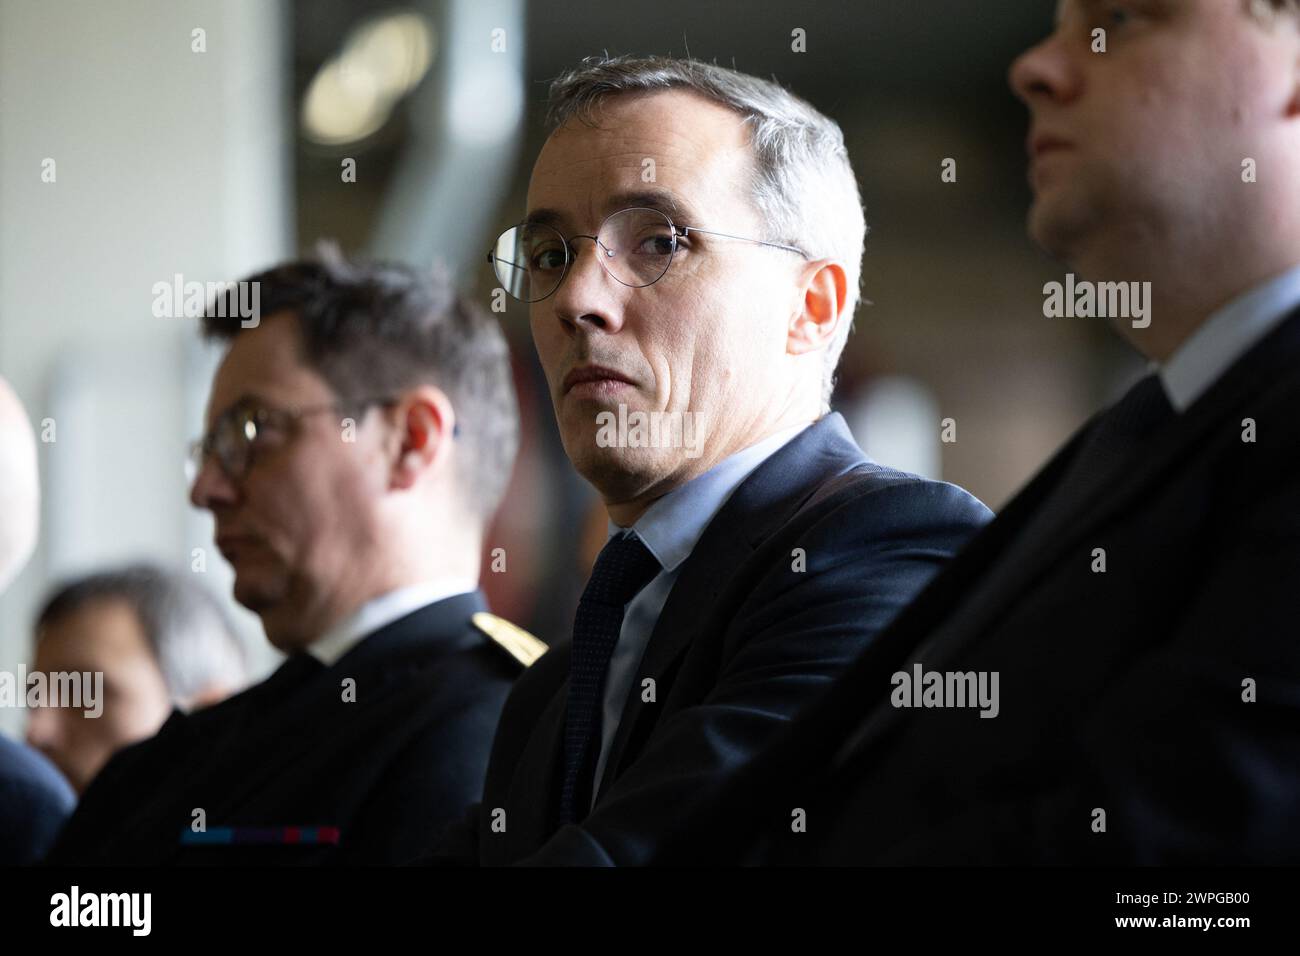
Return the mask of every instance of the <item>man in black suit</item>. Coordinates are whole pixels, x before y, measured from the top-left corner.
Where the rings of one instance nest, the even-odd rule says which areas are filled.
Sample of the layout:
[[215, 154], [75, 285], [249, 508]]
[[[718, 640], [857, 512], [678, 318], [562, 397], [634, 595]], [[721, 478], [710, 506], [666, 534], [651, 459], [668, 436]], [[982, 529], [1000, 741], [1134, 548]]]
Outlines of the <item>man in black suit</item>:
[[578, 606], [572, 639], [543, 658], [512, 691], [496, 735], [483, 800], [445, 840], [437, 862], [633, 865], [647, 860], [670, 822], [744, 766], [857, 653], [987, 517], [987, 510], [962, 489], [890, 470], [867, 459], [828, 402], [854, 308], [865, 227], [857, 187], [838, 125], [773, 83], [691, 60], [629, 59], [590, 61], [553, 85], [553, 130], [533, 169], [527, 221], [502, 234], [490, 256], [504, 289], [530, 305], [531, 325], [567, 455], [605, 500], [611, 530]]
[[[51, 845], [75, 803], [75, 794], [53, 765], [39, 753], [0, 735], [0, 867], [38, 862]], [[23, 567], [36, 544], [39, 508], [39, 486], [35, 440], [22, 405], [6, 381], [0, 377], [0, 594]]]
[[[1154, 363], [1154, 371], [1084, 428], [813, 706], [715, 802], [678, 829], [657, 861], [955, 864], [1024, 863], [1192, 864], [1300, 862], [1300, 657], [1294, 636], [1300, 601], [1300, 30], [1295, 0], [1246, 4], [1233, 0], [1095, 3], [1063, 0], [1054, 34], [1014, 63], [1010, 82], [1031, 110], [1032, 236], [1090, 280], [1149, 281], [1154, 303], [1146, 316], [1119, 317], [1117, 329]], [[1102, 30], [1107, 52], [1093, 52]]]
[[517, 417], [506, 344], [495, 322], [456, 296], [449, 284], [393, 266], [350, 263], [327, 247], [318, 261], [292, 263], [255, 276], [262, 312], [249, 321], [228, 304], [211, 309], [204, 331], [231, 344], [215, 377], [208, 409], [208, 434], [197, 446], [192, 502], [213, 512], [217, 545], [235, 570], [234, 597], [260, 616], [270, 642], [289, 658], [268, 680], [207, 710], [173, 714], [156, 737], [120, 752], [91, 784], [50, 859], [59, 863], [379, 863], [402, 859], [431, 845], [433, 836], [479, 794], [496, 719], [514, 677], [539, 651], [534, 640], [487, 613], [477, 582], [485, 527], [509, 480], [517, 438]]

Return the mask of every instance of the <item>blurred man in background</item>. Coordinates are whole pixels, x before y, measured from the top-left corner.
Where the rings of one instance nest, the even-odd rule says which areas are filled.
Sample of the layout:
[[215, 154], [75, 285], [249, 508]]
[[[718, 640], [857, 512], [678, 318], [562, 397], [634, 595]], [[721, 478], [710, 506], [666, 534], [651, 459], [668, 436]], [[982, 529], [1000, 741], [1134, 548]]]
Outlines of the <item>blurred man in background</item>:
[[[49, 847], [72, 808], [75, 796], [53, 766], [39, 754], [0, 735], [0, 866], [37, 862]], [[19, 400], [5, 380], [0, 377], [0, 594], [20, 571], [36, 545], [40, 501], [36, 446], [29, 422]]]
[[856, 305], [865, 227], [859, 192], [838, 125], [773, 82], [692, 60], [623, 58], [590, 61], [554, 83], [551, 99], [553, 130], [533, 168], [526, 220], [498, 238], [492, 257], [504, 289], [530, 305], [531, 326], [567, 456], [603, 499], [612, 521], [576, 614], [572, 643], [546, 657], [520, 681], [501, 718], [481, 809], [447, 837], [441, 860], [579, 864], [644, 863], [671, 822], [736, 772], [876, 634], [989, 514], [962, 489], [891, 470], [867, 459], [828, 402]]
[[434, 835], [480, 793], [493, 728], [513, 677], [540, 651], [532, 637], [487, 614], [477, 583], [485, 530], [510, 476], [517, 440], [517, 414], [505, 340], [496, 323], [456, 295], [450, 283], [396, 266], [349, 262], [327, 247], [317, 261], [294, 262], [255, 276], [263, 312], [250, 323], [219, 303], [204, 321], [206, 335], [230, 345], [213, 382], [191, 499], [214, 516], [217, 546], [235, 570], [234, 597], [261, 617], [268, 639], [289, 658], [268, 680], [209, 709], [170, 718], [156, 737], [119, 753], [90, 786], [53, 856], [57, 862], [379, 863], [402, 859], [430, 846]]
[[[1147, 315], [1111, 315], [1117, 330], [1150, 360], [1153, 369], [1116, 405], [1095, 417], [803, 718], [705, 813], [698, 814], [660, 861], [745, 859], [774, 862], [950, 864], [1029, 863], [1196, 864], [1300, 862], [1300, 657], [1294, 632], [1300, 604], [1300, 10], [1297, 0], [1179, 0], [1175, 2], [1062, 0], [1054, 33], [1015, 62], [1010, 84], [1030, 109], [1031, 236], [1091, 282], [1150, 283]], [[996, 677], [1005, 700], [992, 719], [959, 702], [960, 690]], [[801, 833], [789, 826], [796, 806], [807, 820]]]
[[137, 565], [76, 579], [60, 587], [47, 601], [37, 618], [34, 671], [103, 673], [104, 704], [102, 714], [91, 719], [78, 707], [42, 707], [30, 712], [26, 741], [51, 759], [80, 794], [117, 749], [155, 735], [174, 707], [187, 711], [212, 704], [243, 688], [247, 681], [244, 650], [217, 603], [199, 584], [151, 565]]

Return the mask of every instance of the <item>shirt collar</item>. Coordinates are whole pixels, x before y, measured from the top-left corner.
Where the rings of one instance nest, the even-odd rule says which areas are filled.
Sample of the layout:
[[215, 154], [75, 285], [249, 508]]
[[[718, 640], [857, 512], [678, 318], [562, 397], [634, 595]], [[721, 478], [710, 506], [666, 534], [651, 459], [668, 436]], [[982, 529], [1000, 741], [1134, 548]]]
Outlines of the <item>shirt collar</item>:
[[1188, 408], [1238, 359], [1300, 305], [1300, 266], [1296, 266], [1237, 297], [1216, 312], [1193, 333], [1158, 370], [1170, 401], [1180, 413]]
[[[656, 500], [631, 527], [667, 572], [673, 572], [691, 553], [706, 527], [737, 487], [763, 462], [812, 423], [804, 423], [781, 430], [728, 457], [703, 474]], [[624, 530], [610, 520], [608, 527], [610, 538]]]
[[473, 579], [449, 577], [436, 579], [396, 589], [371, 600], [308, 646], [306, 650], [328, 667], [332, 665], [364, 638], [412, 612], [435, 602], [460, 594], [474, 591], [478, 587]]

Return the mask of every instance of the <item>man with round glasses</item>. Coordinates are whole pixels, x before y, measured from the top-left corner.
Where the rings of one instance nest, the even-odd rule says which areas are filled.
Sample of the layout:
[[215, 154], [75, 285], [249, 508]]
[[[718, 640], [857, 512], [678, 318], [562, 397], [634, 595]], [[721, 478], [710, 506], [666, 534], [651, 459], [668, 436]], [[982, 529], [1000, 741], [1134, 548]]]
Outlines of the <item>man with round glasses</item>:
[[[987, 509], [960, 488], [893, 471], [867, 459], [828, 402], [856, 303], [865, 224], [857, 186], [838, 125], [774, 83], [697, 61], [650, 58], [590, 60], [552, 85], [550, 136], [533, 167], [526, 218], [502, 233], [487, 256], [504, 291], [526, 304], [567, 456], [606, 503], [610, 533], [579, 603], [571, 638], [523, 676], [504, 708], [481, 805], [446, 835], [435, 862], [599, 864], [644, 862], [672, 820], [732, 776], [855, 655], [988, 517]], [[667, 427], [636, 431], [646, 419]]]
[[193, 446], [191, 501], [212, 513], [217, 547], [235, 571], [234, 597], [260, 617], [268, 638], [288, 659], [268, 680], [208, 710], [173, 715], [155, 737], [117, 754], [93, 782], [50, 859], [62, 863], [390, 863], [417, 855], [480, 791], [495, 723], [512, 680], [545, 646], [487, 611], [477, 582], [486, 526], [507, 488], [517, 442], [518, 421], [506, 343], [496, 323], [456, 295], [449, 282], [394, 266], [349, 262], [327, 246], [316, 260], [285, 264], [256, 276], [263, 314], [246, 329], [235, 310], [215, 308], [203, 322], [206, 335], [229, 346], [211, 387], [207, 435]]

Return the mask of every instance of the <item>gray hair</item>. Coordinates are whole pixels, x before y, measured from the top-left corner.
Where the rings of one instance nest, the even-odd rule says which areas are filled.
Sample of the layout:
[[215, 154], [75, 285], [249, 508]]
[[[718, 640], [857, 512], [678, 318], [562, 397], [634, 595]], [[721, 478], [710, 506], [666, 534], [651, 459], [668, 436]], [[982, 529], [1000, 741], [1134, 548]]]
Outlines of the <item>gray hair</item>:
[[148, 564], [136, 564], [117, 570], [97, 573], [65, 583], [48, 599], [37, 617], [37, 637], [45, 626], [91, 604], [106, 601], [123, 601], [136, 615], [174, 704], [185, 705], [198, 695], [213, 689], [238, 690], [247, 682], [247, 664], [243, 647], [234, 633], [225, 614], [211, 594], [195, 582]]
[[738, 113], [749, 128], [756, 164], [749, 192], [756, 209], [772, 232], [766, 239], [798, 247], [816, 258], [831, 258], [842, 264], [847, 275], [847, 295], [843, 322], [825, 351], [822, 403], [828, 410], [839, 360], [849, 335], [858, 298], [863, 247], [867, 230], [862, 202], [839, 124], [774, 82], [697, 60], [655, 57], [586, 57], [580, 66], [559, 76], [550, 87], [548, 122], [555, 129], [572, 118], [594, 123], [595, 107], [608, 96], [679, 89], [695, 92]]

